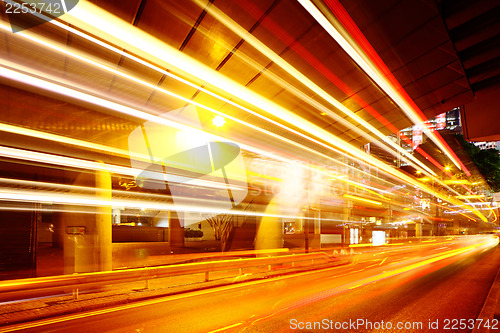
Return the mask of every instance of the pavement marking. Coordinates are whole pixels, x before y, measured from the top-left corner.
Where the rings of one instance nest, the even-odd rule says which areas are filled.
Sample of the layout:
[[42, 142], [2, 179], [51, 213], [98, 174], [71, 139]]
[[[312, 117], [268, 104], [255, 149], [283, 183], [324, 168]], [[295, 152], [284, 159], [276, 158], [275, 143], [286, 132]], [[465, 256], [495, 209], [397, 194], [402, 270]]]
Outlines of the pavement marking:
[[213, 333], [222, 331], [232, 328], [242, 325], [243, 323], [239, 322], [241, 323], [238, 323], [231, 325], [221, 328], [211, 331], [207, 332], [209, 333]]

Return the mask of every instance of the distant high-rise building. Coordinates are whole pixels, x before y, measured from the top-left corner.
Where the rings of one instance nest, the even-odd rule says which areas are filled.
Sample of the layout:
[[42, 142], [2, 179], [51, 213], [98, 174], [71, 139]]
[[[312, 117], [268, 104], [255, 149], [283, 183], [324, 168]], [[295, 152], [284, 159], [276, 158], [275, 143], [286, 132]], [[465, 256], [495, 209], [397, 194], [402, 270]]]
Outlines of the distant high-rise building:
[[500, 150], [500, 141], [493, 141], [489, 142], [472, 142], [475, 146], [481, 149], [481, 150], [492, 149]]
[[461, 131], [461, 125], [460, 112], [459, 108], [456, 108], [452, 110], [447, 112], [446, 113], [446, 129], [456, 131]]
[[[418, 146], [426, 141], [425, 131], [437, 131], [446, 130], [458, 132], [461, 132], [461, 121], [459, 107], [452, 110], [441, 114], [440, 114], [435, 117], [428, 120], [423, 123], [412, 126], [401, 130], [401, 134], [410, 139], [410, 144], [403, 140], [399, 140], [399, 143], [406, 151], [411, 152], [418, 147]], [[397, 140], [397, 135], [391, 135], [396, 142]], [[408, 164], [402, 160], [401, 167]]]

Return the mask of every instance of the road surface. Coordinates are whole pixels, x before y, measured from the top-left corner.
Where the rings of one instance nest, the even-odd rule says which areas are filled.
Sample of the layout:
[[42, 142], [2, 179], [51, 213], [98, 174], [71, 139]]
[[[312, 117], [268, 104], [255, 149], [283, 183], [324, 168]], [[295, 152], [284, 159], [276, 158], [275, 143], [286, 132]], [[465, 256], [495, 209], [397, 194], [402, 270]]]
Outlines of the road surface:
[[476, 321], [500, 265], [500, 251], [489, 236], [471, 236], [458, 239], [437, 241], [410, 246], [375, 248], [359, 252], [352, 263], [347, 265], [283, 276], [148, 300], [121, 306], [8, 327], [0, 328], [0, 332], [14, 329], [29, 332], [237, 332], [380, 332], [389, 331], [412, 332], [472, 331], [472, 327], [481, 324]]

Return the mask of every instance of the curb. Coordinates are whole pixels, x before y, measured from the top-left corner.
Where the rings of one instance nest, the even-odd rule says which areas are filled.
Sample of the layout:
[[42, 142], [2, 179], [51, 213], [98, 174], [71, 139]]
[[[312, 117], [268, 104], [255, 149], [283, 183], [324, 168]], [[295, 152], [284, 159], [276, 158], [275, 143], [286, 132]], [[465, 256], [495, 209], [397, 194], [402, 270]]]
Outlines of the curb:
[[[485, 302], [477, 319], [481, 319], [484, 321], [488, 321], [490, 322], [498, 316], [497, 312], [497, 305], [500, 305], [498, 302], [498, 298], [500, 297], [500, 268], [497, 273], [491, 288], [486, 298]], [[487, 333], [491, 331], [491, 329], [483, 326], [484, 327], [475, 327], [472, 333]]]

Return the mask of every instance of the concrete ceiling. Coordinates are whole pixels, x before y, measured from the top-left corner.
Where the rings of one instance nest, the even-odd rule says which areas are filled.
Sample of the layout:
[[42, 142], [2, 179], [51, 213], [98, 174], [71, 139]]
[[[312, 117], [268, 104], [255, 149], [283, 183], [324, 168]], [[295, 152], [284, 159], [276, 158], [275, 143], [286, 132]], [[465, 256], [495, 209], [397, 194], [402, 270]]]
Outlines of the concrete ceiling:
[[500, 108], [495, 101], [500, 92], [500, 1], [480, 0], [476, 1], [460, 0], [442, 0], [432, 1], [420, 0], [398, 1], [340, 0], [346, 9], [372, 44], [375, 49], [420, 108], [430, 117], [456, 107], [461, 107], [465, 135], [471, 140], [478, 141], [487, 140], [491, 141], [500, 140], [500, 127], [497, 122], [491, 121], [500, 114]]

